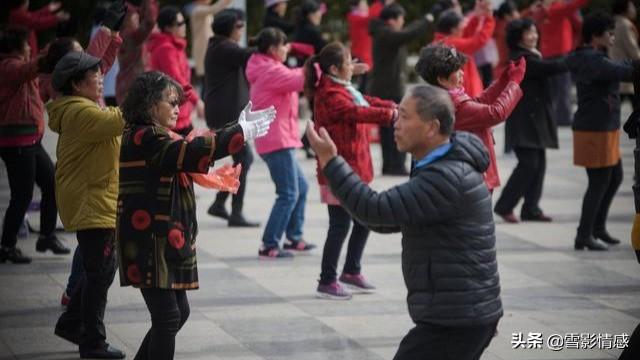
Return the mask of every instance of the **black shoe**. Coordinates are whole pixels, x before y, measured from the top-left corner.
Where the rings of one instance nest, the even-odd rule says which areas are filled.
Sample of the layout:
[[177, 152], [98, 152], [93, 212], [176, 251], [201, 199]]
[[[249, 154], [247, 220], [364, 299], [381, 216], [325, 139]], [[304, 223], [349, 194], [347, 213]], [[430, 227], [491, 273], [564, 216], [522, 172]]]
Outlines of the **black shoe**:
[[59, 337], [76, 345], [80, 345], [81, 336], [82, 332], [80, 327], [75, 328], [77, 329], [71, 330], [57, 324], [54, 331], [54, 334]]
[[45, 252], [50, 249], [54, 254], [59, 255], [70, 254], [70, 249], [63, 244], [61, 240], [54, 235], [51, 235], [47, 237], [43, 236], [39, 237], [36, 243], [36, 251], [41, 252]]
[[605, 230], [606, 231], [598, 232], [594, 232], [593, 235], [594, 238], [599, 239], [608, 244], [612, 245], [616, 245], [620, 243], [620, 240], [615, 238], [611, 237], [609, 233]]
[[601, 241], [596, 239], [591, 236], [588, 237], [576, 236], [574, 246], [575, 250], [582, 250], [586, 247], [589, 250], [600, 251], [604, 251], [608, 250], [607, 245]]
[[126, 354], [120, 350], [106, 343], [104, 346], [99, 348], [86, 351], [80, 351], [80, 358], [83, 359], [89, 358], [92, 359], [124, 359], [126, 356]]
[[259, 227], [261, 223], [257, 222], [253, 222], [246, 220], [242, 214], [233, 214], [229, 217], [228, 222], [228, 226], [231, 227]]
[[15, 264], [29, 264], [32, 260], [30, 257], [23, 255], [20, 249], [16, 247], [8, 248], [2, 247], [0, 250], [0, 263], [3, 263], [7, 261], [11, 262]]
[[283, 245], [283, 249], [287, 250], [300, 251], [302, 252], [311, 250], [316, 248], [315, 244], [308, 243], [303, 240], [295, 241], [291, 240], [287, 240]]
[[208, 214], [212, 216], [221, 218], [227, 220], [228, 220], [230, 216], [226, 209], [225, 210], [224, 204], [220, 205], [218, 203], [214, 202], [210, 207], [208, 210]]

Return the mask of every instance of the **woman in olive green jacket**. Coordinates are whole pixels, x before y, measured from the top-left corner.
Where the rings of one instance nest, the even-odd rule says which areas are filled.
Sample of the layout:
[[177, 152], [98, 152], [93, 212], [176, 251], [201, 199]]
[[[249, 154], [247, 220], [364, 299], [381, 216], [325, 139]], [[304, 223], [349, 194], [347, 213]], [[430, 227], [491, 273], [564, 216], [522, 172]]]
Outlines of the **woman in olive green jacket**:
[[59, 135], [57, 148], [56, 185], [56, 198], [60, 211], [60, 217], [67, 231], [76, 231], [85, 276], [79, 290], [74, 293], [67, 309], [59, 319], [56, 328], [56, 335], [79, 345], [81, 358], [89, 357], [119, 359], [124, 358], [125, 354], [107, 344], [103, 320], [108, 290], [113, 280], [116, 269], [115, 243], [116, 204], [118, 192], [118, 179], [120, 139], [124, 126], [124, 120], [118, 107], [100, 108], [97, 102], [102, 96], [102, 76], [99, 66], [100, 60], [83, 52], [70, 52], [57, 63], [53, 73], [52, 86], [64, 95], [47, 104], [50, 128]]

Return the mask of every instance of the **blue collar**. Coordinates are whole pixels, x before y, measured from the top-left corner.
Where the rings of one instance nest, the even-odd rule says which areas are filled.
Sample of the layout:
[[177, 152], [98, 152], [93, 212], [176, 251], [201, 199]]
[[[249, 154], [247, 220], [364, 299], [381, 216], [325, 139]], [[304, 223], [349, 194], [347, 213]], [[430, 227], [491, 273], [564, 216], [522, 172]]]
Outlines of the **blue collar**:
[[416, 162], [414, 159], [413, 166], [412, 172], [426, 166], [431, 163], [432, 163], [441, 158], [448, 153], [452, 146], [451, 142], [440, 145], [426, 155], [425, 157]]

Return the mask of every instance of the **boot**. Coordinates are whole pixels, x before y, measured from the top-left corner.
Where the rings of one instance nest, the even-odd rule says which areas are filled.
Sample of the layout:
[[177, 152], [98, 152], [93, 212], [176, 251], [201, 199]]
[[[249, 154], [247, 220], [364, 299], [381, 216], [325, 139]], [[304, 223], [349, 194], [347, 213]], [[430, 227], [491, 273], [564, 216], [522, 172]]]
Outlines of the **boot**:
[[616, 245], [620, 243], [620, 240], [612, 237], [606, 230], [602, 231], [594, 231], [593, 236], [594, 238], [599, 239], [608, 244], [612, 245]]
[[228, 220], [228, 226], [231, 227], [259, 227], [261, 223], [257, 222], [253, 222], [246, 219], [242, 214], [243, 213], [232, 213]]
[[208, 214], [212, 216], [221, 218], [225, 220], [229, 220], [229, 214], [225, 208], [224, 203], [219, 203], [214, 201], [214, 203], [212, 204], [208, 210]]
[[61, 240], [54, 235], [48, 236], [40, 236], [36, 243], [36, 251], [41, 252], [45, 252], [50, 249], [54, 254], [59, 255], [70, 254], [70, 249], [63, 244]]
[[586, 237], [584, 236], [577, 235], [575, 239], [574, 246], [575, 250], [582, 250], [586, 247], [588, 250], [603, 251], [609, 250], [608, 249], [607, 245], [591, 236]]

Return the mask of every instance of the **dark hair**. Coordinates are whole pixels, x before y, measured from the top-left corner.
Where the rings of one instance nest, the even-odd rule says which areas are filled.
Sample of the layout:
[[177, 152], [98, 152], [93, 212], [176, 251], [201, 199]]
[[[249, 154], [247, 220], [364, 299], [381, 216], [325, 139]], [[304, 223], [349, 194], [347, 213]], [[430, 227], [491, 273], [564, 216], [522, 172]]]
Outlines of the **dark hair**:
[[586, 17], [583, 24], [582, 33], [582, 38], [584, 43], [590, 43], [593, 37], [601, 36], [607, 31], [613, 30], [615, 26], [614, 21], [612, 17], [604, 13], [595, 13]]
[[402, 16], [405, 16], [406, 12], [404, 8], [398, 3], [391, 3], [393, 4], [386, 5], [382, 10], [379, 16], [380, 19], [384, 21], [390, 20], [392, 19], [396, 19]]
[[277, 46], [288, 42], [286, 34], [281, 30], [277, 28], [272, 27], [268, 27], [262, 29], [256, 36], [250, 39], [249, 45], [257, 47], [259, 52], [265, 54], [268, 52], [269, 48], [273, 46]]
[[335, 66], [340, 69], [348, 55], [349, 51], [341, 42], [332, 42], [324, 47], [318, 54], [311, 57], [306, 61], [304, 66], [305, 76], [305, 84], [304, 88], [307, 98], [312, 99], [315, 94], [316, 84], [318, 77], [315, 67], [318, 64], [322, 72], [328, 74], [331, 66]]
[[87, 73], [94, 73], [100, 70], [99, 63], [94, 66], [83, 71], [78, 71], [80, 72], [75, 73], [71, 76], [60, 90], [61, 93], [66, 96], [73, 96], [73, 85], [80, 82], [85, 79]]
[[8, 26], [2, 26], [0, 29], [0, 54], [10, 54], [17, 51], [20, 52], [24, 49], [25, 44], [28, 43], [28, 31], [24, 28], [17, 26], [10, 25]]
[[55, 67], [59, 60], [63, 57], [68, 53], [73, 50], [73, 45], [76, 39], [72, 37], [61, 37], [56, 39], [50, 43], [49, 48], [44, 60], [44, 66], [42, 70], [45, 73], [49, 74], [53, 73]]
[[111, 3], [112, 2], [106, 1], [99, 1], [96, 5], [93, 18], [93, 23], [96, 24], [101, 24], [104, 20], [106, 14]]
[[321, 9], [321, 5], [317, 1], [313, 0], [306, 0], [295, 10], [295, 18], [296, 22], [299, 26], [308, 23], [308, 16], [311, 14], [316, 12]]
[[222, 11], [215, 16], [214, 21], [211, 26], [212, 31], [217, 35], [220, 35], [225, 37], [229, 37], [234, 30], [236, 23], [246, 21], [246, 15], [244, 11], [240, 9], [234, 8], [230, 8]]
[[439, 86], [438, 78], [448, 78], [454, 72], [462, 68], [467, 61], [467, 57], [463, 54], [452, 47], [442, 44], [433, 44], [425, 47], [421, 50], [418, 62], [416, 63], [415, 70], [423, 80], [432, 85]]
[[622, 15], [626, 13], [630, 3], [632, 3], [632, 0], [613, 0], [612, 7], [612, 14], [615, 15]]
[[520, 43], [522, 40], [524, 33], [532, 28], [536, 28], [536, 24], [532, 19], [528, 18], [522, 18], [511, 21], [507, 24], [506, 31], [506, 41], [507, 45], [510, 50], [516, 50], [520, 48]]
[[182, 102], [184, 95], [183, 89], [177, 82], [167, 75], [158, 71], [146, 72], [137, 77], [131, 86], [121, 106], [124, 119], [128, 124], [147, 125], [153, 125], [153, 120], [150, 113], [151, 108], [159, 102], [164, 100], [164, 90], [169, 89], [176, 92], [178, 96], [178, 101]]
[[507, 16], [518, 10], [518, 8], [515, 3], [511, 0], [506, 0], [501, 4], [495, 12], [495, 16], [499, 18], [499, 19], [503, 19]]
[[443, 135], [452, 135], [455, 119], [454, 115], [455, 113], [454, 106], [448, 92], [438, 87], [426, 84], [422, 84], [414, 87], [410, 92], [410, 96], [416, 99], [416, 111], [423, 121], [429, 121], [435, 119], [439, 120], [440, 124], [439, 132]]
[[177, 15], [181, 12], [179, 8], [175, 6], [165, 6], [160, 9], [157, 18], [157, 24], [159, 29], [164, 32], [167, 28], [172, 26], [176, 24], [177, 19]]
[[439, 17], [436, 26], [436, 31], [442, 33], [447, 34], [451, 34], [453, 30], [463, 21], [463, 17], [454, 9], [450, 9], [443, 12]]
[[440, 18], [439, 17], [443, 12], [453, 8], [454, 4], [452, 0], [438, 0], [433, 6], [430, 11], [436, 20]]

